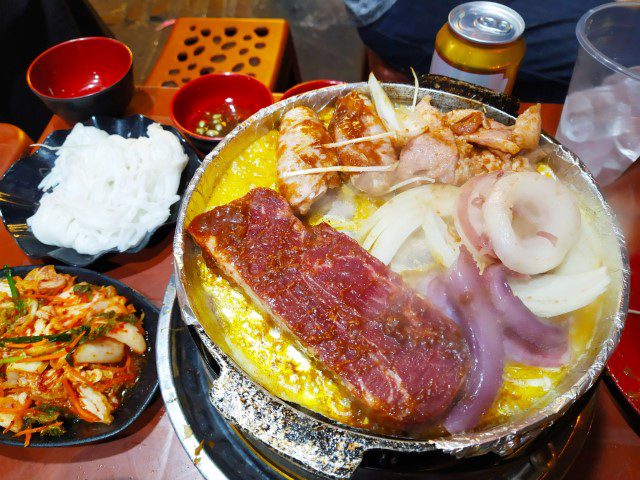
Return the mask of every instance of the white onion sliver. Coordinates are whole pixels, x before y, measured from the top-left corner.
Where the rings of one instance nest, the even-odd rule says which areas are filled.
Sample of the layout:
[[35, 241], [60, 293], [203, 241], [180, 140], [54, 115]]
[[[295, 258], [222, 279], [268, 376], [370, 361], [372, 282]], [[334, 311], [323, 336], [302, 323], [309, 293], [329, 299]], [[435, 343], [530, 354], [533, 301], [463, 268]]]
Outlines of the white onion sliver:
[[602, 247], [602, 243], [599, 234], [595, 231], [593, 223], [594, 219], [588, 212], [581, 208], [581, 220], [579, 237], [577, 241], [569, 251], [562, 262], [553, 272], [557, 274], [569, 274], [580, 273], [596, 269], [602, 266], [602, 260], [603, 256]]
[[319, 167], [285, 172], [280, 173], [280, 178], [286, 178], [307, 175], [312, 175], [331, 172], [380, 172], [391, 171], [395, 169], [395, 165], [362, 166], [361, 166], [336, 165], [338, 166]]
[[404, 129], [393, 105], [383, 88], [376, 78], [373, 73], [370, 73], [368, 83], [370, 89], [371, 97], [376, 108], [378, 114], [389, 131], [396, 132], [402, 132]]
[[610, 279], [605, 266], [586, 272], [563, 275], [554, 273], [539, 275], [526, 280], [511, 277], [508, 282], [514, 294], [522, 300], [526, 307], [536, 315], [542, 317], [551, 317], [571, 312], [590, 304], [606, 291]]
[[371, 229], [362, 243], [363, 248], [370, 250], [379, 237], [387, 231], [394, 228], [407, 218], [417, 217], [423, 215], [424, 209], [422, 206], [413, 204], [404, 209], [392, 211], [388, 214], [381, 218], [379, 222]]
[[377, 195], [378, 196], [386, 195], [393, 192], [401, 189], [405, 187], [414, 183], [431, 183], [429, 184], [435, 183], [435, 179], [430, 177], [422, 176], [414, 176], [416, 177], [411, 177], [407, 179], [395, 184], [390, 187], [382, 193]]
[[382, 232], [376, 240], [370, 253], [384, 263], [389, 264], [402, 245], [407, 239], [422, 223], [423, 211], [420, 209], [415, 209], [395, 218], [395, 222]]
[[398, 212], [406, 208], [410, 208], [415, 206], [422, 200], [427, 200], [430, 195], [430, 189], [432, 186], [428, 185], [426, 186], [419, 186], [402, 192], [396, 195], [384, 204], [363, 222], [358, 233], [359, 241], [362, 243], [371, 229], [387, 215], [394, 215]]
[[429, 209], [426, 213], [422, 227], [426, 236], [428, 248], [431, 255], [438, 263], [448, 268], [456, 261], [459, 253], [459, 246], [447, 229], [446, 223], [433, 210]]

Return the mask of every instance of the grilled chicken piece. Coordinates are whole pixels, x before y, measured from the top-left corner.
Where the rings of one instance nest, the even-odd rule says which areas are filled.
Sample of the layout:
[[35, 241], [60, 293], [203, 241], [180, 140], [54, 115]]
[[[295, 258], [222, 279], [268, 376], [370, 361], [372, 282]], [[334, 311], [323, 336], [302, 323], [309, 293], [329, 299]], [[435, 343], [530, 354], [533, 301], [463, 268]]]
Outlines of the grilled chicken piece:
[[[408, 115], [405, 125], [413, 132], [425, 131], [411, 138], [401, 151], [398, 165], [394, 178], [394, 183], [398, 183], [413, 177], [424, 176], [446, 184], [453, 183], [455, 179], [455, 169], [458, 158], [458, 151], [453, 132], [446, 123], [446, 114], [444, 117], [439, 110], [430, 104], [430, 96], [422, 99]], [[469, 116], [471, 110], [462, 116]]]
[[464, 135], [464, 139], [471, 143], [513, 155], [517, 154], [521, 149], [532, 149], [538, 146], [541, 128], [540, 103], [530, 107], [517, 118], [514, 126], [506, 126], [492, 119], [485, 119], [483, 126], [473, 133], [468, 135]]
[[404, 124], [416, 131], [425, 130], [427, 131], [411, 139], [403, 148], [400, 154], [400, 160], [393, 182], [399, 182], [415, 176], [426, 176], [442, 183], [451, 183], [460, 185], [473, 176], [497, 170], [521, 171], [529, 168], [527, 154], [515, 156], [525, 150], [535, 149], [538, 145], [540, 134], [540, 108], [539, 104], [529, 108], [518, 117], [514, 126], [507, 126], [495, 120], [486, 117], [483, 112], [471, 109], [458, 109], [442, 114], [435, 108], [430, 105], [430, 99], [426, 96], [407, 117]]
[[312, 203], [329, 189], [340, 185], [340, 179], [338, 173], [325, 173], [282, 178], [283, 173], [299, 170], [322, 167], [334, 166], [338, 164], [337, 154], [331, 149], [321, 145], [332, 142], [330, 136], [314, 111], [306, 107], [296, 107], [285, 114], [280, 125], [277, 152], [278, 187], [280, 192], [294, 209], [301, 214], [307, 213]]
[[502, 129], [488, 129], [483, 127], [479, 129], [474, 133], [466, 136], [464, 138], [471, 143], [492, 149], [500, 150], [500, 151], [514, 155], [519, 152], [521, 148], [516, 143], [511, 140], [512, 135], [510, 130]]
[[486, 116], [481, 111], [470, 109], [460, 109], [448, 112], [445, 114], [444, 119], [445, 124], [449, 126], [455, 135], [466, 135], [474, 133], [482, 126]]
[[513, 130], [513, 141], [523, 149], [533, 149], [538, 147], [541, 131], [541, 108], [540, 104], [536, 104], [530, 107], [517, 117]]
[[432, 132], [424, 133], [410, 140], [401, 151], [400, 158], [395, 178], [397, 183], [412, 177], [421, 176], [429, 177], [441, 183], [450, 184], [455, 181], [455, 169], [458, 159], [458, 152], [453, 133], [449, 128], [444, 127]]
[[[379, 134], [386, 132], [383, 122], [376, 113], [375, 108], [369, 98], [358, 92], [353, 91], [337, 100], [335, 110], [329, 126], [329, 131], [335, 142], [339, 142]], [[350, 166], [372, 166], [391, 165], [397, 163], [397, 157], [390, 138], [381, 139], [352, 144], [336, 148], [340, 164]], [[391, 183], [393, 177], [387, 172], [368, 172], [356, 174], [347, 174], [355, 187], [367, 193], [374, 194], [379, 194], [387, 190]]]
[[406, 129], [410, 134], [418, 135], [422, 132], [437, 129], [442, 126], [443, 116], [439, 109], [431, 105], [431, 97], [427, 95], [420, 100], [413, 110], [409, 111], [403, 122]]
[[500, 170], [509, 171], [525, 171], [530, 170], [530, 164], [526, 157], [519, 155], [514, 157], [506, 153], [495, 150], [479, 148], [467, 143], [467, 145], [458, 151], [464, 150], [464, 154], [461, 153], [455, 169], [455, 185], [461, 185], [474, 176], [480, 175]]

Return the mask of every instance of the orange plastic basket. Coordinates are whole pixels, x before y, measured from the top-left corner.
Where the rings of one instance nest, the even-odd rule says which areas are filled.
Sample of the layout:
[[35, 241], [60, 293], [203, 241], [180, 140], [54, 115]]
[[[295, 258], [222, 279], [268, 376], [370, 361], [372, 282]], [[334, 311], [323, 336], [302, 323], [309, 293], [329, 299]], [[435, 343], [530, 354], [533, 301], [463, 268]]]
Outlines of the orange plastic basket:
[[277, 87], [285, 52], [290, 44], [288, 23], [282, 19], [203, 18], [192, 18], [184, 17], [177, 20], [161, 54], [145, 83], [150, 86], [179, 86], [198, 76], [210, 73], [228, 71], [247, 74], [256, 78], [273, 90]]

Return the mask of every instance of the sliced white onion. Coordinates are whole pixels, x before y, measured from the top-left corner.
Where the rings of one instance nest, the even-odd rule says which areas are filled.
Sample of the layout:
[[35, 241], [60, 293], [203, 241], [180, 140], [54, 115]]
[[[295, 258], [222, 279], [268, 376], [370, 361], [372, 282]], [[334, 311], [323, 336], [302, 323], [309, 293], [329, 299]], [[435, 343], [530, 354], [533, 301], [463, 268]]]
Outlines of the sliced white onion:
[[381, 232], [370, 251], [370, 253], [384, 263], [389, 264], [402, 245], [411, 234], [422, 224], [423, 217], [421, 209], [415, 209], [397, 217], [390, 227]]
[[551, 317], [567, 313], [578, 309], [590, 304], [606, 291], [610, 279], [605, 266], [597, 269], [586, 272], [565, 275], [559, 274], [545, 274], [536, 276], [526, 280], [511, 277], [508, 282], [514, 294], [521, 299], [527, 308], [540, 317]]
[[415, 230], [422, 226], [426, 237], [426, 246], [431, 257], [435, 258], [441, 265], [449, 266], [457, 259], [458, 244], [448, 230], [447, 225], [441, 217], [452, 217], [459, 192], [459, 188], [448, 185], [428, 185], [412, 188], [396, 195], [383, 205], [364, 221], [358, 233], [357, 238], [361, 245], [384, 263], [389, 264], [404, 243]]
[[371, 229], [386, 216], [395, 216], [400, 212], [406, 209], [410, 209], [420, 205], [427, 206], [433, 209], [438, 216], [445, 217], [449, 217], [453, 215], [460, 188], [449, 185], [432, 184], [419, 186], [409, 189], [397, 194], [378, 209], [363, 222], [358, 233], [359, 242], [362, 243], [368, 235]]
[[415, 110], [419, 88], [419, 81], [415, 71], [413, 67], [410, 67], [411, 72], [414, 80], [414, 92], [411, 110]]
[[422, 206], [413, 204], [409, 207], [401, 210], [391, 211], [385, 215], [371, 228], [361, 244], [365, 249], [370, 250], [379, 237], [387, 230], [395, 228], [395, 226], [408, 218], [418, 218], [422, 216], [424, 212], [424, 207]]
[[602, 243], [599, 234], [595, 231], [593, 223], [594, 221], [593, 215], [586, 211], [581, 209], [581, 220], [580, 231], [578, 240], [569, 251], [561, 264], [552, 272], [565, 275], [568, 274], [580, 273], [596, 269], [602, 266]]
[[370, 73], [368, 83], [372, 99], [378, 114], [389, 131], [394, 132], [400, 132], [404, 130], [404, 128], [396, 113], [396, 111], [392, 103], [373, 73]]
[[378, 196], [388, 195], [388, 194], [401, 189], [405, 187], [414, 183], [435, 183], [435, 180], [433, 178], [424, 176], [415, 176], [402, 181], [398, 183], [393, 185], [388, 189]]
[[418, 228], [409, 236], [396, 253], [389, 266], [394, 272], [405, 275], [405, 279], [423, 278], [422, 272], [432, 271], [437, 265], [429, 251], [426, 236], [422, 228]]
[[432, 257], [440, 264], [448, 268], [456, 261], [459, 253], [459, 245], [449, 232], [446, 223], [432, 209], [428, 209], [425, 214], [424, 220], [422, 227], [425, 233], [429, 251]]
[[429, 185], [425, 186], [419, 186], [402, 192], [394, 196], [371, 215], [363, 222], [358, 233], [361, 244], [369, 233], [370, 230], [384, 217], [388, 215], [394, 216], [399, 211], [409, 206], [415, 206], [421, 197], [427, 197], [429, 194]]

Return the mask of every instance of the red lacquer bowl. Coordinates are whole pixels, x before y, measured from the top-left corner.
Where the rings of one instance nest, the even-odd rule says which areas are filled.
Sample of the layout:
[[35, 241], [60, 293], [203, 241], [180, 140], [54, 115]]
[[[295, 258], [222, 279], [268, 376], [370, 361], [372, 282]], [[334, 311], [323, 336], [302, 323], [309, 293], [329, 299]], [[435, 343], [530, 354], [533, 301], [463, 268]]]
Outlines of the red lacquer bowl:
[[134, 93], [133, 70], [133, 56], [131, 50], [124, 44], [114, 39], [105, 37], [86, 37], [72, 40], [55, 45], [38, 56], [31, 64], [27, 72], [27, 82], [34, 93], [54, 112], [70, 123], [84, 121], [93, 115], [116, 116], [123, 114]]
[[214, 73], [199, 77], [186, 83], [177, 91], [172, 100], [171, 107], [171, 118], [175, 126], [190, 139], [194, 146], [205, 154], [224, 137], [223, 133], [212, 137], [197, 133], [198, 124], [203, 118], [207, 118], [207, 114], [223, 113], [226, 117], [230, 117], [232, 113], [237, 116], [230, 124], [238, 124], [261, 109], [273, 104], [273, 96], [269, 89], [259, 81], [247, 75], [232, 73]]
[[342, 81], [336, 80], [322, 79], [317, 80], [313, 80], [301, 83], [298, 84], [287, 90], [282, 96], [281, 100], [297, 95], [322, 88], [347, 83]]

